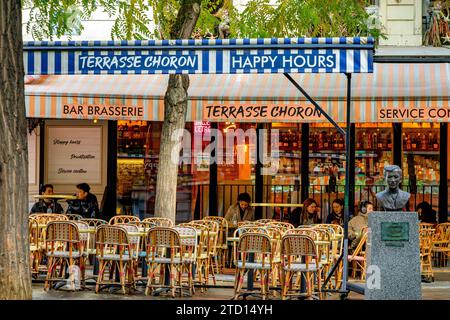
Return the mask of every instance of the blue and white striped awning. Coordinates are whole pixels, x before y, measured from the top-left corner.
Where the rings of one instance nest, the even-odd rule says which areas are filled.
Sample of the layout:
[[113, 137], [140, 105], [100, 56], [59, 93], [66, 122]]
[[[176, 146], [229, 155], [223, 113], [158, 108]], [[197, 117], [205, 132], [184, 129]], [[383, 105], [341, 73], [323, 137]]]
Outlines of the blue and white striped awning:
[[342, 38], [283, 38], [261, 39], [165, 40], [125, 41], [76, 41], [60, 42], [36, 41], [24, 43], [24, 52], [25, 74], [30, 75], [103, 74], [225, 74], [250, 73], [373, 73], [373, 60], [374, 42], [373, 38]]

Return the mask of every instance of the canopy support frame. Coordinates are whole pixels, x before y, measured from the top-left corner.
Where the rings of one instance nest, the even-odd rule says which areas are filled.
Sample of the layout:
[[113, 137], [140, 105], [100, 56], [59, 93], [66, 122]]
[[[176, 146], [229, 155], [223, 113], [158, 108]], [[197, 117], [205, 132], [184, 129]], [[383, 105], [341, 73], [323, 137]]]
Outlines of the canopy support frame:
[[[345, 73], [347, 80], [346, 114], [346, 130], [342, 129], [320, 106], [290, 75], [289, 73], [284, 73], [285, 77], [298, 89], [307, 100], [313, 104], [338, 131], [340, 133], [344, 136], [346, 147], [346, 161], [345, 180], [344, 203], [344, 231], [343, 248], [342, 253], [328, 275], [321, 288], [324, 289], [326, 285], [330, 280], [333, 273], [337, 271], [342, 259], [343, 263], [342, 288], [338, 291], [341, 295], [341, 298], [345, 298], [348, 294], [352, 287], [352, 286], [347, 287], [348, 258], [346, 258], [348, 255], [348, 226], [350, 209], [349, 205], [350, 183], [349, 185], [350, 175], [350, 159], [351, 155], [350, 151], [351, 123], [351, 73]], [[324, 291], [332, 291], [336, 292], [336, 290], [321, 290]], [[361, 290], [355, 290], [355, 292], [361, 293]]]

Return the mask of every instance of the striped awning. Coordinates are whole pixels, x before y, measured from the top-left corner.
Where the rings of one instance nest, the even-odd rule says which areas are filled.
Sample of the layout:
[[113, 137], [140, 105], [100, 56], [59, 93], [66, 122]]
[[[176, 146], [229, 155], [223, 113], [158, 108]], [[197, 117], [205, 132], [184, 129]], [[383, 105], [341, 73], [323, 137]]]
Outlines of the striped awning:
[[372, 73], [374, 44], [374, 39], [370, 37], [337, 38], [279, 38], [257, 39], [210, 39], [119, 41], [80, 41], [56, 42], [40, 41], [24, 42], [24, 66], [27, 75], [127, 74], [221, 74], [254, 73]]
[[[27, 111], [27, 117], [90, 119], [126, 119], [162, 121], [164, 117], [164, 96], [169, 75], [141, 76], [137, 75], [53, 75], [42, 76], [25, 86]], [[352, 74], [352, 122], [390, 122], [394, 119], [379, 119], [379, 108], [450, 108], [450, 64], [395, 64], [375, 63], [373, 73], [369, 74]], [[269, 74], [265, 75], [249, 74], [212, 75], [190, 75], [190, 82], [187, 121], [204, 121], [204, 110], [207, 105], [227, 105], [252, 104], [256, 105], [275, 104], [285, 105], [292, 104], [310, 105], [282, 74]], [[338, 122], [345, 122], [346, 77], [341, 74], [306, 74], [291, 74], [319, 104]], [[142, 116], [86, 115], [64, 114], [64, 105], [117, 106], [139, 106], [142, 110]], [[410, 119], [410, 121], [449, 121], [444, 118], [433, 119]], [[299, 119], [295, 122], [310, 122], [327, 121], [324, 119]], [[264, 119], [248, 120], [249, 121], [264, 121]]]

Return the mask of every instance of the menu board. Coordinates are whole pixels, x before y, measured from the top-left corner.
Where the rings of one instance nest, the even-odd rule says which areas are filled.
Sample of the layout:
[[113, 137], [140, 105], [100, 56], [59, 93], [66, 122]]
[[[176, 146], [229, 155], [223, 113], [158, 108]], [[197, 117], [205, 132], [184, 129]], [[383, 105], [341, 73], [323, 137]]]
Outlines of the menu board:
[[47, 182], [55, 184], [77, 184], [83, 182], [93, 184], [101, 184], [101, 170], [102, 130], [102, 126], [92, 126], [88, 127], [84, 126], [75, 127], [67, 126], [49, 126], [47, 133], [47, 147], [46, 151], [47, 173]]
[[37, 166], [36, 159], [36, 147], [37, 137], [35, 133], [34, 132], [32, 133], [27, 135], [28, 137], [28, 176], [29, 174], [28, 183], [31, 185], [36, 184], [36, 164]]

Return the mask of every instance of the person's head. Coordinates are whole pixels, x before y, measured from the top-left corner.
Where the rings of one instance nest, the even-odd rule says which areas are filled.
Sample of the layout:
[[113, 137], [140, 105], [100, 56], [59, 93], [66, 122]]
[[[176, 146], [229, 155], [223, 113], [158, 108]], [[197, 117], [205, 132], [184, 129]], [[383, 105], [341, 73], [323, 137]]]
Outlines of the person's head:
[[359, 207], [361, 213], [364, 214], [368, 214], [373, 211], [373, 203], [369, 201], [361, 201]]
[[389, 165], [384, 167], [384, 177], [389, 189], [394, 190], [398, 189], [399, 186], [401, 182], [402, 176], [402, 171], [400, 167], [396, 165]]
[[419, 203], [416, 208], [416, 212], [417, 211], [419, 215], [429, 212], [432, 210], [432, 206], [427, 202], [426, 201]]
[[343, 211], [344, 205], [344, 204], [343, 200], [339, 199], [335, 199], [332, 203], [332, 212], [337, 215], [341, 215]]
[[82, 200], [86, 199], [87, 195], [88, 195], [90, 190], [90, 186], [86, 183], [81, 183], [76, 186], [77, 190], [77, 195], [78, 199]]
[[316, 213], [317, 205], [316, 201], [313, 199], [311, 198], [307, 198], [303, 203], [303, 208], [302, 213], [312, 215]]
[[238, 202], [241, 209], [243, 210], [247, 209], [251, 201], [251, 198], [249, 194], [247, 193], [242, 193], [238, 195]]
[[46, 184], [42, 186], [40, 190], [40, 194], [43, 195], [53, 195], [53, 190], [54, 188], [52, 184]]

